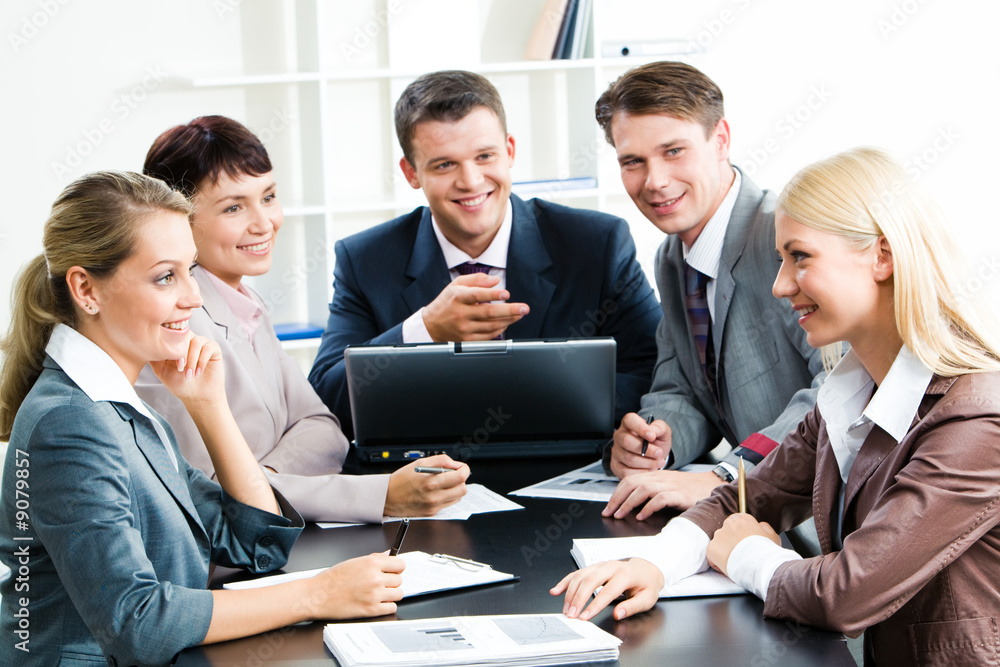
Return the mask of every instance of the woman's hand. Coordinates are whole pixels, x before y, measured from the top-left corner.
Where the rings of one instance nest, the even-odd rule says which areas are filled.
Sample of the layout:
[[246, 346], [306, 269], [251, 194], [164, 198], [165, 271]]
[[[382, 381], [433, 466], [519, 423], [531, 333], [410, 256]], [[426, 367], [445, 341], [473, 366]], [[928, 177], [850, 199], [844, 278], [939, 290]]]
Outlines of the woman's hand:
[[167, 389], [185, 404], [189, 411], [197, 405], [212, 405], [221, 400], [225, 402], [225, 379], [221, 349], [217, 343], [203, 336], [195, 336], [190, 339], [186, 355], [178, 359], [150, 362], [151, 368]]
[[307, 601], [310, 605], [310, 616], [316, 620], [331, 620], [373, 617], [396, 613], [396, 601], [402, 600], [403, 595], [401, 574], [406, 566], [402, 558], [381, 553], [375, 553], [341, 562], [310, 579], [310, 592]]
[[[625, 561], [608, 561], [596, 564], [569, 574], [550, 590], [551, 595], [565, 594], [563, 613], [568, 617], [588, 620], [621, 595], [625, 594], [627, 599], [616, 606], [613, 613], [614, 618], [618, 620], [652, 608], [657, 601], [664, 584], [664, 576], [655, 565], [643, 559], [632, 558]], [[585, 606], [596, 589], [604, 586], [589, 605]]]
[[[390, 476], [383, 513], [386, 516], [432, 516], [443, 508], [457, 503], [466, 493], [465, 482], [471, 472], [467, 464], [455, 461], [445, 454], [441, 454], [417, 460], [397, 470]], [[415, 471], [416, 466], [448, 468], [447, 472], [437, 474], [419, 473]]]
[[729, 557], [739, 542], [748, 537], [755, 535], [760, 535], [768, 538], [780, 546], [781, 541], [779, 536], [767, 522], [757, 522], [750, 514], [738, 513], [729, 516], [724, 522], [722, 527], [717, 530], [707, 549], [707, 559], [712, 568], [728, 576], [727, 569]]

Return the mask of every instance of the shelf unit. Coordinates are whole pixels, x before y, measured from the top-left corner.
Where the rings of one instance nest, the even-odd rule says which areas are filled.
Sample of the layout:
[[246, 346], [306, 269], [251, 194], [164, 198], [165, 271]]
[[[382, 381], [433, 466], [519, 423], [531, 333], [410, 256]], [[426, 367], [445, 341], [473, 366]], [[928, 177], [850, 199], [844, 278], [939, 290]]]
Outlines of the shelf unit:
[[[189, 82], [192, 89], [237, 88], [247, 102], [244, 122], [261, 136], [272, 158], [286, 217], [271, 271], [251, 282], [268, 303], [274, 322], [325, 322], [332, 289], [334, 242], [424, 204], [422, 192], [410, 188], [397, 167], [402, 154], [394, 135], [392, 111], [399, 94], [418, 74], [441, 69], [468, 69], [486, 75], [500, 91], [517, 148], [512, 178], [516, 182], [578, 178], [592, 178], [597, 187], [531, 194], [575, 206], [610, 211], [629, 219], [634, 233], [643, 234], [649, 226], [634, 210], [622, 190], [614, 158], [593, 118], [593, 103], [610, 81], [632, 66], [655, 58], [603, 58], [593, 45], [603, 43], [606, 27], [620, 40], [623, 10], [636, 3], [595, 0], [583, 59], [528, 61], [519, 60], [546, 0], [311, 0], [264, 2], [247, 1], [237, 6], [243, 43], [243, 74], [194, 78]], [[652, 250], [639, 256], [646, 269], [651, 270]]]

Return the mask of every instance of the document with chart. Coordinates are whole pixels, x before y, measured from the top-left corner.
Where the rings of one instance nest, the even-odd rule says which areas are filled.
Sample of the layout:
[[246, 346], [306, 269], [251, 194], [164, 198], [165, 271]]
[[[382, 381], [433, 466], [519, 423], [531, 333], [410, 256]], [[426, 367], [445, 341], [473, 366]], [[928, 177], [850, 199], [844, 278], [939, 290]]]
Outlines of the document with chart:
[[[402, 574], [404, 598], [413, 597], [437, 592], [516, 580], [516, 576], [511, 574], [494, 570], [490, 565], [445, 554], [430, 554], [420, 551], [413, 551], [398, 554], [407, 564]], [[263, 587], [315, 576], [327, 568], [317, 569], [267, 576], [245, 581], [224, 584], [224, 588], [234, 590]]]
[[617, 660], [621, 640], [589, 622], [567, 618], [560, 614], [533, 615], [469, 616], [419, 620], [328, 624], [324, 630], [324, 642], [343, 667], [380, 665], [441, 667], [461, 665], [492, 666], [518, 666], [561, 665]]
[[[508, 493], [514, 496], [539, 497], [602, 502], [608, 502], [620, 482], [617, 478], [604, 472], [602, 462], [594, 463], [527, 487]], [[679, 469], [684, 472], [702, 472], [715, 468], [710, 464], [690, 464]]]

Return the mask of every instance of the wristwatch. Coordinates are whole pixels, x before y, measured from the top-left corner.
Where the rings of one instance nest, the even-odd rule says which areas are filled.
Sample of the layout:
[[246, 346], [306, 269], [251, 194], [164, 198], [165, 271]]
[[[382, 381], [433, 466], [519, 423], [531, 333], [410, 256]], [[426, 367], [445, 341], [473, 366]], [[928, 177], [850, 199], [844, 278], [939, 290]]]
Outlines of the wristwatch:
[[734, 477], [727, 467], [719, 463], [712, 471], [725, 482], [728, 483], [733, 481]]

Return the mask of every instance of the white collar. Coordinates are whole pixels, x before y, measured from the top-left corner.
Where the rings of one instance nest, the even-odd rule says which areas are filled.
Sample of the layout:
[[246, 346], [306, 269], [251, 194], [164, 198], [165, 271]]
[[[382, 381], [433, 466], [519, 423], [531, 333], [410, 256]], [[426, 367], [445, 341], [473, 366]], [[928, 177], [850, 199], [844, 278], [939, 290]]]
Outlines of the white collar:
[[817, 400], [821, 413], [827, 422], [845, 425], [849, 428], [860, 422], [867, 421], [879, 426], [898, 443], [908, 431], [934, 374], [904, 345], [900, 350], [883, 382], [866, 403], [874, 382], [853, 350], [849, 350], [827, 377], [819, 392]]
[[447, 266], [450, 270], [459, 265], [470, 262], [476, 262], [505, 270], [512, 227], [512, 202], [508, 199], [506, 210], [502, 223], [490, 245], [479, 257], [473, 258], [450, 242], [445, 237], [432, 213], [432, 225]]
[[53, 329], [45, 351], [60, 367], [67, 376], [94, 402], [114, 402], [127, 404], [149, 419], [177, 470], [178, 463], [162, 425], [141, 400], [117, 363], [98, 345], [74, 329], [64, 324], [57, 324]]
[[689, 248], [682, 243], [683, 253], [684, 258], [688, 265], [715, 281], [717, 276], [727, 228], [732, 213], [741, 187], [742, 177], [740, 171], [736, 169], [732, 169], [735, 176], [732, 185], [723, 200], [699, 235], [694, 244]]

